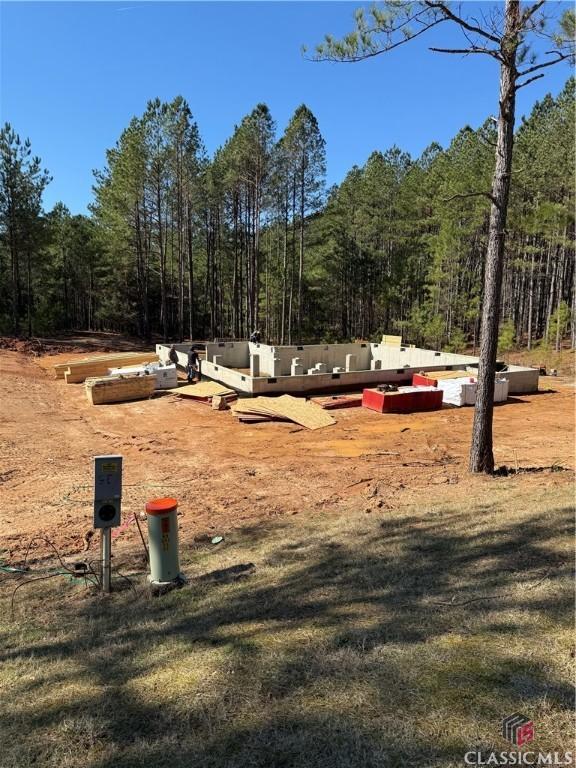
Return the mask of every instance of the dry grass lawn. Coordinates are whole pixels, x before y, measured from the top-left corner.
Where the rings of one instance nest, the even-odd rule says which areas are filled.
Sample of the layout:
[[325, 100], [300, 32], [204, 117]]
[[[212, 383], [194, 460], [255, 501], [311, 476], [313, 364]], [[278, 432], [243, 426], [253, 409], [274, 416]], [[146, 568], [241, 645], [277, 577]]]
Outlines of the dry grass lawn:
[[501, 717], [519, 711], [533, 718], [537, 738], [532, 746], [543, 751], [570, 749], [573, 735], [573, 516], [571, 487], [567, 483], [521, 491], [518, 482], [500, 478], [489, 498], [471, 500], [467, 507], [436, 504], [377, 516], [353, 511], [349, 515], [303, 514], [235, 531], [218, 547], [202, 544], [184, 556], [183, 568], [190, 578], [189, 586], [157, 599], [148, 595], [140, 555], [135, 551], [120, 570], [133, 574], [137, 597], [125, 581], [115, 578], [116, 591], [108, 598], [64, 579], [52, 579], [23, 587], [16, 593], [14, 619], [10, 618], [10, 596], [20, 577], [4, 573], [0, 578], [0, 768], [212, 768], [445, 768], [462, 765], [465, 751], [507, 748], [499, 734]]

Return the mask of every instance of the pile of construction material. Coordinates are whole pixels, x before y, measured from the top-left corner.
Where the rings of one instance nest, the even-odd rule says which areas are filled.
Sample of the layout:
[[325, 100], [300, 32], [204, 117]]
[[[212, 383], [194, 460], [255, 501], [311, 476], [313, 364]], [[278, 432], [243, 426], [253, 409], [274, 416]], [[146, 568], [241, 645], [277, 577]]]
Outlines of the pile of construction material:
[[155, 390], [155, 376], [137, 376], [108, 376], [104, 378], [88, 378], [85, 382], [85, 389], [88, 400], [92, 405], [130, 401], [149, 398]]
[[[456, 406], [474, 405], [476, 401], [477, 385], [476, 379], [469, 377], [442, 380], [438, 382], [438, 387], [443, 393], [443, 403]], [[505, 402], [508, 396], [509, 383], [507, 379], [496, 378], [495, 382], [494, 395], [494, 403]]]
[[178, 386], [178, 378], [176, 365], [172, 364], [165, 365], [160, 362], [123, 367], [109, 369], [108, 373], [112, 376], [152, 376], [155, 380], [155, 389], [159, 390], [166, 389], [171, 389]]
[[284, 421], [293, 422], [311, 430], [333, 425], [337, 422], [317, 404], [288, 395], [283, 395], [279, 397], [258, 397], [251, 399], [241, 399], [232, 405], [232, 411], [241, 423], [254, 423], [268, 421]]
[[111, 367], [132, 366], [147, 363], [159, 362], [156, 352], [126, 352], [124, 353], [112, 353], [88, 358], [81, 360], [74, 360], [55, 365], [53, 369], [57, 378], [65, 379], [66, 383], [83, 383], [87, 378], [108, 376]]
[[[413, 375], [413, 385], [418, 386], [424, 385], [437, 387], [443, 394], [443, 403], [449, 405], [460, 407], [467, 405], [474, 405], [476, 400], [477, 386], [477, 378], [464, 371], [440, 371], [417, 374]], [[509, 380], [498, 376], [495, 380], [494, 402], [504, 402], [508, 399]]]
[[183, 386], [171, 390], [178, 396], [190, 399], [207, 404], [212, 404], [214, 398], [218, 397], [220, 403], [229, 404], [237, 399], [237, 393], [223, 385], [216, 382], [207, 381]]
[[310, 401], [315, 403], [325, 410], [330, 410], [354, 407], [358, 407], [362, 405], [362, 394], [341, 394], [343, 395], [338, 395], [319, 397], [312, 397]]
[[422, 372], [418, 374], [413, 374], [412, 381], [412, 386], [428, 386], [437, 387], [440, 381], [470, 377], [470, 373], [463, 370], [443, 370], [439, 371]]

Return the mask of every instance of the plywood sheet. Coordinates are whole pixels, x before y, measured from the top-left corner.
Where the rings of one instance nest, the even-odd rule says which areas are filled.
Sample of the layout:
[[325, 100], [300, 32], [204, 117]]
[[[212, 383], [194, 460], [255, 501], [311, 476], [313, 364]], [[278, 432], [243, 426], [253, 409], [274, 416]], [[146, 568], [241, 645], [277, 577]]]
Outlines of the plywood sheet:
[[169, 390], [180, 396], [198, 399], [203, 399], [210, 398], [216, 395], [222, 395], [235, 394], [235, 392], [224, 385], [216, 382], [198, 382], [200, 383], [187, 385]]
[[256, 417], [260, 416], [266, 418], [288, 420], [310, 429], [317, 429], [335, 424], [335, 420], [319, 406], [314, 403], [287, 395], [277, 397], [262, 397], [238, 401], [232, 406], [232, 410], [240, 416], [245, 414]]

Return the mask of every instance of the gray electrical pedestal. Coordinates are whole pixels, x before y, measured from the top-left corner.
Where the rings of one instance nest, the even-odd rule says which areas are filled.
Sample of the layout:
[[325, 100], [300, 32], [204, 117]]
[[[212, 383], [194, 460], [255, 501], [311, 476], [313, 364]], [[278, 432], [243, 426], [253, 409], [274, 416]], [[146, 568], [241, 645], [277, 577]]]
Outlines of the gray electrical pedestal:
[[101, 574], [102, 590], [110, 593], [111, 569], [111, 528], [119, 526], [121, 521], [122, 473], [122, 467], [123, 457], [118, 455], [94, 456], [94, 528], [101, 529]]

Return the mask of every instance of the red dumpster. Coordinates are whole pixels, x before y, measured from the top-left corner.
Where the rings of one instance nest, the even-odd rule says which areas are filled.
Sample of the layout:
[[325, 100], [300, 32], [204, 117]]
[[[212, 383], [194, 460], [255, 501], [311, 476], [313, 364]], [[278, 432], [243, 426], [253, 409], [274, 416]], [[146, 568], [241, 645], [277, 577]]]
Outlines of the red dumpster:
[[362, 402], [363, 406], [381, 413], [407, 413], [437, 410], [442, 407], [442, 390], [431, 387], [427, 388], [422, 387], [414, 388], [408, 387], [395, 392], [386, 392], [375, 389], [364, 389]]

